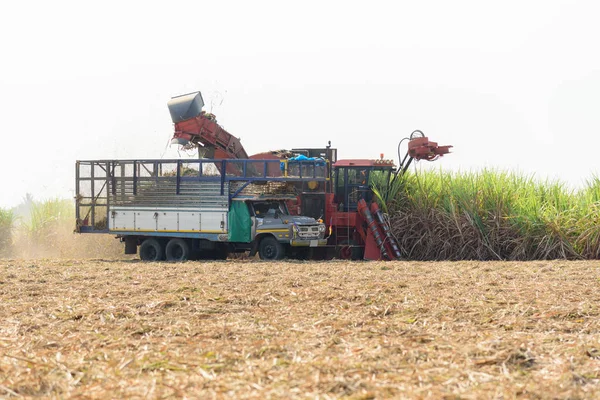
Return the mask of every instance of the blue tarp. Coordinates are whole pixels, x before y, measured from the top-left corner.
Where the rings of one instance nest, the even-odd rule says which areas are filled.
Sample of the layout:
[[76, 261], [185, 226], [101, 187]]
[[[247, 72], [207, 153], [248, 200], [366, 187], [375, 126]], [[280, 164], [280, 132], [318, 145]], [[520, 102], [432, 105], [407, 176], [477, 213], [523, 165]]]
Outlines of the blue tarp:
[[[292, 157], [288, 159], [287, 160], [288, 164], [296, 162], [311, 161], [315, 162], [314, 164], [317, 166], [326, 166], [326, 160], [320, 157], [307, 157], [303, 155], [297, 155], [299, 156]], [[285, 168], [285, 163], [281, 161], [280, 166], [282, 172]]]

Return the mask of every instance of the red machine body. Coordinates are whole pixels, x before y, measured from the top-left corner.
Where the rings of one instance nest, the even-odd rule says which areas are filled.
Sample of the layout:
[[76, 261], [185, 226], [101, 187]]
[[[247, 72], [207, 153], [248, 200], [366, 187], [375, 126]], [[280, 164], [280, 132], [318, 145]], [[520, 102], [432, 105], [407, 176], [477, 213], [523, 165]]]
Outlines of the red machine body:
[[[329, 243], [336, 251], [335, 256], [339, 258], [377, 260], [393, 260], [401, 258], [401, 251], [385, 215], [379, 208], [371, 186], [375, 180], [388, 185], [400, 174], [405, 172], [413, 160], [423, 160], [432, 161], [450, 152], [451, 146], [439, 146], [436, 142], [432, 142], [419, 131], [415, 131], [408, 140], [408, 152], [397, 168], [392, 160], [381, 159], [357, 159], [337, 160], [332, 156], [334, 149], [304, 149], [305, 153], [326, 153], [332, 164], [329, 182], [322, 195], [304, 190], [299, 193], [297, 208], [299, 213], [315, 217], [321, 216], [330, 231]], [[322, 203], [318, 201], [320, 195], [323, 199]]]
[[426, 160], [431, 161], [437, 157], [449, 153], [452, 146], [438, 146], [437, 142], [433, 142], [429, 141], [428, 137], [422, 136], [424, 137], [417, 137], [410, 140], [408, 144], [408, 155], [414, 159], [421, 160]]
[[205, 154], [206, 158], [226, 159], [237, 158], [244, 159], [249, 158], [239, 139], [228, 132], [217, 123], [213, 114], [202, 113], [195, 117], [175, 123], [173, 140], [181, 144], [186, 142], [200, 145], [213, 154]]

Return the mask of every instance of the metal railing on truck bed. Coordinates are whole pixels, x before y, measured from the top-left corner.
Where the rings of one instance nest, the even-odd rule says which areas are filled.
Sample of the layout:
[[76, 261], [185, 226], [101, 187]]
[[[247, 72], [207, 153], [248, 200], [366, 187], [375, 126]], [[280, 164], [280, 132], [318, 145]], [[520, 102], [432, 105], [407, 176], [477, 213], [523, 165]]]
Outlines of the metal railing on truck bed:
[[197, 160], [84, 160], [76, 162], [76, 215], [78, 232], [93, 232], [104, 233], [109, 231], [108, 226], [109, 213], [111, 206], [161, 207], [187, 208], [196, 207], [227, 209], [232, 198], [239, 197], [254, 197], [267, 194], [274, 195], [287, 195], [292, 188], [289, 183], [308, 181], [327, 181], [329, 177], [329, 166], [325, 160], [296, 161], [278, 160], [227, 160], [199, 159]]

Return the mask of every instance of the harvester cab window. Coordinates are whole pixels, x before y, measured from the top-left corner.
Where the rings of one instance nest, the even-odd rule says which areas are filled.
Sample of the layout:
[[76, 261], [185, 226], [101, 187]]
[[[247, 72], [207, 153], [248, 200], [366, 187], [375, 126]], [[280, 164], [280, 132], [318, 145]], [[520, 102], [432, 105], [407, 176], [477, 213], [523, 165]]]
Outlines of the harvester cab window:
[[369, 182], [370, 168], [366, 167], [341, 167], [336, 170], [336, 199], [340, 207], [340, 211], [353, 211], [357, 210], [357, 204], [360, 199], [365, 199], [368, 203], [371, 199], [372, 195], [369, 186]]
[[365, 168], [358, 168], [356, 169], [348, 169], [348, 183], [351, 185], [360, 185], [367, 186], [368, 184], [369, 171]]
[[349, 184], [354, 184], [356, 179], [356, 170], [349, 168], [345, 168], [345, 181]]

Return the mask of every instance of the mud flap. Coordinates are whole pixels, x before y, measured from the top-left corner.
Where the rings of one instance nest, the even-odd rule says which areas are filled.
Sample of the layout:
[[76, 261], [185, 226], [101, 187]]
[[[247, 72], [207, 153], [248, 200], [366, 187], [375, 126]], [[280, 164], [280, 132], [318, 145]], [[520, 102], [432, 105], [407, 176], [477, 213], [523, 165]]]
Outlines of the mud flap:
[[137, 249], [138, 241], [136, 237], [126, 237], [124, 238], [125, 246], [125, 250], [124, 254], [137, 254]]
[[249, 255], [251, 257], [255, 256], [258, 250], [258, 242], [259, 241], [255, 240], [252, 242], [252, 246]]

